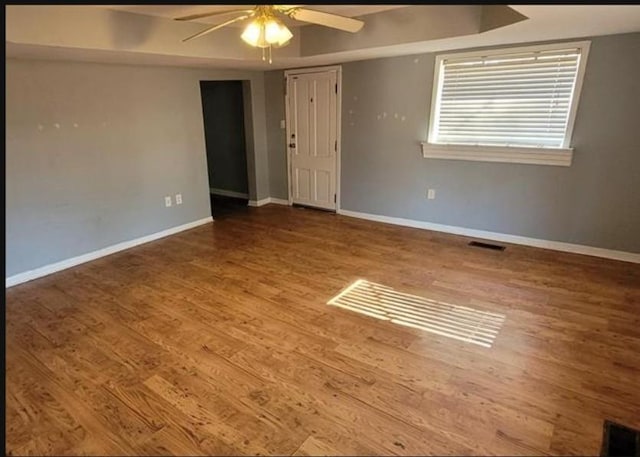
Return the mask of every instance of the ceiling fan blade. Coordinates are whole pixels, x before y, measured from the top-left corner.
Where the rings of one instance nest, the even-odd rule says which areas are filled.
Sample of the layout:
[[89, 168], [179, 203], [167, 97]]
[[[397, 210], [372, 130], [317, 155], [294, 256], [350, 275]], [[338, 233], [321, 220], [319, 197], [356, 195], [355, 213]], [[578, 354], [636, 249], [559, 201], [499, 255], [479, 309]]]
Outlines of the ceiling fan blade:
[[364, 22], [359, 20], [343, 16], [302, 8], [298, 8], [288, 13], [293, 19], [333, 28], [354, 33], [359, 31], [363, 27]]
[[212, 32], [216, 30], [231, 24], [248, 18], [253, 15], [247, 14], [246, 15], [240, 16], [230, 20], [217, 25], [215, 25], [193, 35], [189, 37], [182, 40], [184, 42], [197, 38]]
[[174, 18], [174, 20], [181, 21], [186, 21], [203, 18], [209, 17], [222, 16], [230, 14], [245, 13], [249, 13], [254, 10], [245, 10], [237, 9], [235, 10], [231, 10], [219, 12], [219, 11], [215, 12], [195, 14], [191, 15]]

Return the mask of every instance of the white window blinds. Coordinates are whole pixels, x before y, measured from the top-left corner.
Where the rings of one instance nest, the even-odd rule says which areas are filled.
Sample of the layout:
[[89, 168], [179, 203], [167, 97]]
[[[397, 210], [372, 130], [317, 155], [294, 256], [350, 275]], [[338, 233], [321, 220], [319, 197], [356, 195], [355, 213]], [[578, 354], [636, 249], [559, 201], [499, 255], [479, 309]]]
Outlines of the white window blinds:
[[430, 142], [441, 144], [539, 147], [556, 148], [568, 147], [567, 126], [572, 106], [582, 48], [571, 48], [485, 55], [481, 56], [442, 59], [439, 71], [436, 103], [433, 115]]

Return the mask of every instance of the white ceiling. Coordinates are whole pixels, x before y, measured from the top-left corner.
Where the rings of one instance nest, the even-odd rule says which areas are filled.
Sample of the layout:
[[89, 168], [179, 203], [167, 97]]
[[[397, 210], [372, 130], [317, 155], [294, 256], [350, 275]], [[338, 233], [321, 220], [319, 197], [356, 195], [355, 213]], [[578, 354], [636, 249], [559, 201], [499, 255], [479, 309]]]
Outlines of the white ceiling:
[[[332, 64], [355, 60], [498, 45], [574, 38], [634, 32], [640, 32], [640, 5], [509, 5], [515, 10], [525, 15], [529, 19], [486, 32], [448, 38], [391, 45], [379, 45], [374, 47], [302, 57], [287, 53], [275, 54], [272, 66], [251, 55], [243, 58], [233, 59], [214, 56], [208, 57], [185, 56], [163, 51], [181, 39], [167, 37], [167, 45], [163, 47], [161, 52], [149, 53], [118, 49], [92, 49], [88, 47], [71, 46], [63, 47], [24, 42], [12, 43], [8, 33], [6, 47], [7, 56], [14, 57], [77, 60], [101, 62], [143, 63], [153, 65], [169, 65], [243, 68], [261, 70]], [[237, 5], [182, 6], [175, 5], [108, 6], [92, 7], [124, 10], [150, 16], [162, 16], [167, 18], [214, 9], [226, 9]], [[314, 5], [313, 8], [348, 16], [364, 15], [405, 6], [363, 5]], [[174, 21], [167, 21], [167, 26], [180, 25]], [[226, 38], [233, 39], [235, 32]]]

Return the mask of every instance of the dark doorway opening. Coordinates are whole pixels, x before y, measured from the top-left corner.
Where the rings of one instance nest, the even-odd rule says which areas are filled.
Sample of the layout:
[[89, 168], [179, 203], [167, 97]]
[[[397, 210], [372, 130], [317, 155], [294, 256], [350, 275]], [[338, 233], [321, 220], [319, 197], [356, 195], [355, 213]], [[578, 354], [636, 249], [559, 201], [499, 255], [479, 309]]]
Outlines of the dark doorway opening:
[[247, 159], [243, 86], [243, 81], [200, 81], [202, 103], [210, 194], [211, 211], [214, 218], [218, 218], [230, 213], [241, 211], [246, 211], [249, 197]]

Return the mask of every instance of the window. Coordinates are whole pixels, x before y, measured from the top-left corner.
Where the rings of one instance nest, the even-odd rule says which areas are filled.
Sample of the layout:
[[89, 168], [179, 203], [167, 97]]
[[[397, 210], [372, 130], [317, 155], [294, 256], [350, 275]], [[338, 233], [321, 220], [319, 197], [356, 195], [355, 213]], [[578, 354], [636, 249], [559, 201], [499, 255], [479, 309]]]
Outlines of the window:
[[570, 141], [589, 46], [589, 42], [580, 42], [445, 55], [436, 57], [436, 63], [428, 142], [423, 144], [423, 156], [430, 158], [494, 161], [570, 166], [573, 152]]

